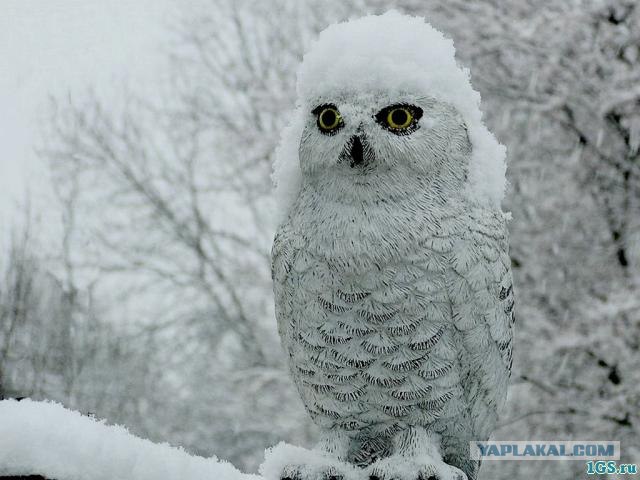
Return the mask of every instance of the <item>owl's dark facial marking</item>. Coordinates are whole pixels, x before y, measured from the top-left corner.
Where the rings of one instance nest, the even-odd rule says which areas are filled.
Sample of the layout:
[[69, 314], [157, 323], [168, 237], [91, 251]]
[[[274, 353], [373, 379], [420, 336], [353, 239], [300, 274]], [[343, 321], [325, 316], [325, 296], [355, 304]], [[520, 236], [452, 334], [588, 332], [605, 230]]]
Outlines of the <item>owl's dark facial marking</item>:
[[350, 154], [351, 160], [350, 164], [351, 168], [364, 163], [364, 159], [363, 148], [362, 142], [358, 136], [354, 137], [351, 143]]
[[339, 162], [349, 162], [349, 166], [353, 169], [356, 168], [365, 169], [370, 166], [371, 166], [375, 159], [374, 153], [365, 136], [363, 135], [354, 135], [348, 140], [342, 153], [339, 158]]
[[402, 136], [411, 134], [419, 128], [419, 121], [423, 114], [423, 110], [418, 106], [407, 104], [394, 104], [386, 107], [379, 111], [374, 117], [378, 123], [385, 129], [396, 135]]

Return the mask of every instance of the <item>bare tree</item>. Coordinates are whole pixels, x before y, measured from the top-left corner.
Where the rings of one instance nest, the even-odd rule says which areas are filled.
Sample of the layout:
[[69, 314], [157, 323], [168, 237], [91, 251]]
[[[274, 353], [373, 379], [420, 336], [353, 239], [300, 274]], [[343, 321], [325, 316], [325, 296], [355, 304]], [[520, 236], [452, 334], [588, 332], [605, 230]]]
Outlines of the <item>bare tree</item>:
[[[51, 101], [51, 116], [41, 153], [50, 161], [52, 177], [65, 212], [66, 226], [60, 263], [66, 293], [88, 292], [105, 320], [116, 326], [122, 347], [127, 349], [143, 339], [156, 347], [156, 356], [171, 392], [144, 417], [134, 412], [126, 423], [153, 438], [174, 439], [194, 451], [227, 457], [238, 463], [259, 461], [264, 447], [286, 437], [306, 443], [312, 434], [302, 408], [286, 376], [273, 322], [269, 260], [273, 218], [270, 190], [271, 155], [292, 106], [296, 67], [308, 43], [322, 27], [355, 11], [357, 6], [337, 2], [262, 2], [222, 0], [212, 3], [212, 9], [179, 20], [169, 52], [169, 82], [159, 82], [154, 93], [125, 91], [120, 102], [106, 102], [94, 93]], [[141, 392], [144, 401], [158, 402], [151, 392]], [[89, 313], [79, 308], [74, 314], [86, 318]]]
[[3, 267], [3, 277], [0, 286], [0, 397], [9, 397], [24, 396], [30, 393], [26, 385], [16, 385], [15, 375], [10, 375], [14, 369], [13, 365], [18, 362], [26, 362], [31, 359], [21, 358], [20, 350], [27, 350], [15, 347], [24, 341], [24, 327], [29, 325], [36, 307], [40, 301], [41, 292], [37, 290], [36, 279], [37, 273], [34, 261], [29, 252], [31, 236], [30, 222], [27, 222], [19, 234], [13, 234]]
[[72, 298], [66, 294], [63, 287], [45, 266], [45, 260], [37, 254], [37, 242], [33, 233], [34, 226], [27, 210], [26, 218], [20, 228], [15, 227], [8, 251], [4, 257], [3, 279], [0, 285], [0, 382], [4, 395], [14, 397], [27, 396], [41, 398], [45, 393], [56, 398], [69, 398], [70, 387], [77, 378], [78, 359], [70, 337], [75, 330], [69, 313], [73, 308]]

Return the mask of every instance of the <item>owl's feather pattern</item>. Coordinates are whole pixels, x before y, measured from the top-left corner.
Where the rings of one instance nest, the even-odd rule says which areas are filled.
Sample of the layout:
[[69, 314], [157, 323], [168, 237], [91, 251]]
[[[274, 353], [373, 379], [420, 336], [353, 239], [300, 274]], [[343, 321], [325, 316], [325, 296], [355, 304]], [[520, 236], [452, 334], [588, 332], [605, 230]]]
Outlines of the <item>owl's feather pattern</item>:
[[[472, 479], [477, 466], [469, 460], [468, 441], [487, 439], [496, 423], [497, 410], [505, 397], [510, 368], [513, 315], [513, 294], [504, 214], [422, 194], [397, 200], [394, 204], [330, 205], [312, 185], [305, 185], [287, 221], [280, 228], [273, 246], [273, 276], [279, 329], [295, 381], [305, 405], [315, 422], [327, 429], [343, 429], [359, 439], [361, 447], [351, 460], [364, 464], [384, 454], [389, 444], [383, 440], [412, 425], [422, 426], [441, 435], [445, 460], [465, 470]], [[374, 439], [378, 446], [366, 448]]]

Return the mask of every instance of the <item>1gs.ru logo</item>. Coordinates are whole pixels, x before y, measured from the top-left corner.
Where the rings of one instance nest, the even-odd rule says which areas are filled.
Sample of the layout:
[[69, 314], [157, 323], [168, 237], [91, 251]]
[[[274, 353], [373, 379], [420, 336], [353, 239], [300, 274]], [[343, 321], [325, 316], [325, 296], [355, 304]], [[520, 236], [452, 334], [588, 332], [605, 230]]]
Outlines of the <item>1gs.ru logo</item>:
[[588, 461], [586, 464], [586, 472], [588, 475], [599, 474], [616, 474], [623, 475], [628, 474], [633, 475], [637, 474], [637, 464], [619, 464], [615, 461]]

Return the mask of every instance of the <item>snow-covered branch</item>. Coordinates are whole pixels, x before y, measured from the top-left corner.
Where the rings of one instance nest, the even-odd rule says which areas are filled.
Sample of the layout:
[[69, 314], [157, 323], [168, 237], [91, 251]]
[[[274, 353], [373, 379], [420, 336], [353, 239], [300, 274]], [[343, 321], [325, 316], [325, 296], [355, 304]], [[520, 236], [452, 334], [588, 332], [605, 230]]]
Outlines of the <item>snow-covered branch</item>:
[[206, 458], [190, 455], [182, 449], [172, 447], [167, 444], [155, 444], [132, 435], [123, 427], [107, 425], [90, 417], [68, 410], [57, 403], [7, 400], [0, 402], [0, 476], [37, 474], [58, 480], [112, 480], [116, 479], [139, 480], [175, 479], [258, 480], [262, 477], [242, 473], [229, 463], [213, 458]]

